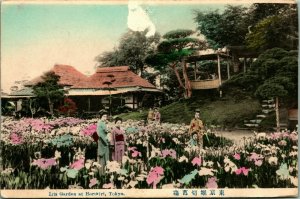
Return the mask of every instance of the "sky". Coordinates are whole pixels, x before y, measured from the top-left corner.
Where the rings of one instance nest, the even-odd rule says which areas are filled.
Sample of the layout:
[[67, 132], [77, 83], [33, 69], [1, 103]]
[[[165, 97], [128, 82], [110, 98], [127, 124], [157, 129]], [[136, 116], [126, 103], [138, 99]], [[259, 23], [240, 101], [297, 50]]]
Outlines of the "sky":
[[161, 4], [147, 3], [139, 4], [128, 1], [130, 3], [99, 3], [77, 4], [67, 3], [62, 4], [54, 3], [33, 3], [29, 4], [21, 3], [3, 3], [1, 10], [1, 89], [5, 92], [10, 92], [10, 87], [15, 85], [15, 81], [28, 80], [41, 75], [46, 71], [51, 69], [56, 64], [64, 64], [73, 66], [81, 72], [87, 75], [93, 74], [96, 66], [95, 57], [100, 54], [106, 51], [112, 51], [114, 47], [117, 47], [119, 40], [123, 34], [127, 32], [129, 28], [135, 31], [139, 31], [148, 27], [154, 32], [156, 31], [162, 34], [175, 29], [196, 29], [196, 24], [193, 19], [194, 17], [193, 10], [209, 11], [217, 9], [221, 11], [225, 8], [225, 4], [190, 4], [184, 3], [178, 4]]

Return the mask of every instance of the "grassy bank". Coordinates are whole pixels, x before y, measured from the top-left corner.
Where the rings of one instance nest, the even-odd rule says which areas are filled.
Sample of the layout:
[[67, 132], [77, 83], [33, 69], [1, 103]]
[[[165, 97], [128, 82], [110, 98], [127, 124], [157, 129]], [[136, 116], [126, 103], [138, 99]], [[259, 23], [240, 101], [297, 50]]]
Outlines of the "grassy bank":
[[[189, 100], [182, 100], [160, 108], [162, 122], [181, 123], [188, 124], [193, 116], [194, 114], [194, 110], [198, 107], [201, 111], [201, 117], [206, 125], [219, 125], [225, 127], [229, 127], [242, 126], [243, 120], [253, 118], [253, 116], [261, 110], [259, 102], [257, 100], [249, 99], [245, 99], [238, 101], [231, 99], [214, 100], [214, 101], [195, 99]], [[148, 110], [141, 110], [140, 112], [136, 112], [120, 114], [119, 116], [126, 120], [130, 119], [137, 120], [144, 120], [147, 118], [147, 114]]]

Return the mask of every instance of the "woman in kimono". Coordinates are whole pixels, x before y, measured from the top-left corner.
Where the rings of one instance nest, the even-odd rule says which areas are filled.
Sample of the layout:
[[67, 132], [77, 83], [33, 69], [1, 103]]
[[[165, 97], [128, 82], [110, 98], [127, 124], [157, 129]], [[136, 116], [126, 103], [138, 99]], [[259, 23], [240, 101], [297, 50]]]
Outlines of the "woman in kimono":
[[115, 126], [112, 131], [111, 134], [112, 134], [111, 145], [113, 145], [112, 154], [112, 160], [121, 163], [122, 161], [122, 157], [124, 156], [125, 148], [125, 143], [126, 143], [124, 131], [121, 127], [122, 119], [118, 117], [115, 120]]
[[158, 108], [155, 108], [154, 111], [154, 121], [156, 124], [160, 124], [161, 116], [160, 112], [159, 112]]
[[107, 125], [106, 127], [107, 119], [107, 114], [106, 112], [102, 112], [101, 114], [100, 112], [100, 119], [97, 124], [97, 133], [99, 137], [98, 142], [97, 157], [98, 161], [101, 165], [101, 173], [104, 174], [105, 170], [106, 162], [109, 161], [109, 143], [107, 135]]

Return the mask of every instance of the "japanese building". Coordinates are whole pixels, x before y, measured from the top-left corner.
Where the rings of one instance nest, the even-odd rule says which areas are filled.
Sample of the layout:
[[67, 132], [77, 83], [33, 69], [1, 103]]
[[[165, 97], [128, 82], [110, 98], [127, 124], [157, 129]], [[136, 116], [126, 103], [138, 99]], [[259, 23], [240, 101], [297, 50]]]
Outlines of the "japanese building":
[[[128, 66], [107, 67], [99, 68], [96, 71], [93, 75], [89, 76], [84, 75], [73, 67], [68, 65], [56, 65], [49, 71], [53, 71], [56, 75], [60, 76], [59, 84], [63, 86], [66, 93], [65, 95], [73, 100], [77, 104], [78, 111], [87, 112], [94, 112], [98, 111], [104, 107], [115, 106], [113, 107], [124, 106], [134, 109], [142, 107], [144, 101], [150, 98], [153, 100], [163, 92], [157, 88], [146, 80], [129, 70]], [[32, 86], [43, 80], [40, 76], [25, 84], [23, 89], [18, 90], [11, 93], [5, 97], [16, 102], [28, 98], [34, 97], [32, 90]]]

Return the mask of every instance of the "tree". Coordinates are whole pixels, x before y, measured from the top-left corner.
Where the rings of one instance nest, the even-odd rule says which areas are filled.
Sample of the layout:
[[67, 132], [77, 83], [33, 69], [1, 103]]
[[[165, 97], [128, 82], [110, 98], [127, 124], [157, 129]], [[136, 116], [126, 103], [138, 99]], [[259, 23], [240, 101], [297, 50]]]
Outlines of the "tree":
[[136, 73], [143, 73], [145, 64], [145, 59], [149, 54], [153, 53], [160, 39], [160, 36], [157, 32], [154, 36], [146, 37], [148, 30], [142, 31], [143, 32], [129, 30], [128, 32], [123, 35], [117, 48], [110, 52], [104, 52], [103, 54], [99, 55], [95, 58], [97, 62], [99, 62], [100, 66], [114, 66], [127, 65]]
[[297, 49], [298, 41], [298, 24], [297, 9], [295, 5], [291, 5], [289, 6], [285, 5], [285, 6], [281, 8], [277, 15], [271, 15], [264, 18], [259, 21], [251, 30], [246, 36], [246, 43], [249, 48], [262, 51], [271, 48], [278, 47], [289, 50], [293, 49]]
[[275, 3], [255, 3], [251, 5], [248, 10], [248, 15], [247, 20], [249, 24], [250, 25], [252, 26], [256, 24], [260, 21], [270, 16], [275, 16], [279, 15], [286, 10], [291, 6], [291, 4]]
[[[206, 42], [202, 41], [197, 38], [191, 37], [195, 32], [191, 30], [182, 30], [178, 29], [178, 30], [171, 31], [167, 33], [163, 36], [164, 40], [157, 45], [157, 50], [155, 54], [149, 55], [146, 59], [146, 63], [161, 71], [165, 70], [166, 66], [167, 67], [171, 68], [175, 74], [179, 84], [179, 87], [184, 89], [184, 98], [190, 98], [192, 93], [191, 88], [190, 81], [187, 74], [187, 63], [185, 62], [185, 58], [190, 55], [191, 55], [197, 50], [206, 48]], [[183, 82], [178, 68], [182, 68], [182, 74], [184, 82]]]
[[226, 87], [236, 86], [245, 90], [248, 89], [248, 91], [263, 99], [275, 98], [275, 104], [277, 123], [277, 128], [279, 128], [279, 102], [287, 107], [295, 103], [285, 103], [288, 102], [298, 102], [297, 96], [298, 76], [298, 56], [297, 52], [293, 51], [287, 51], [283, 49], [279, 48], [274, 48], [266, 51], [259, 56], [255, 62], [251, 65], [250, 70], [243, 74], [235, 75], [227, 82], [223, 85]]
[[222, 14], [217, 10], [210, 12], [205, 13], [200, 11], [195, 11], [195, 21], [198, 25], [197, 29], [204, 35], [211, 48], [215, 49], [222, 48], [227, 45], [234, 46], [238, 45], [239, 46], [244, 44], [244, 40], [245, 36], [248, 31], [248, 24], [246, 23], [247, 13], [247, 8], [240, 6], [235, 6], [227, 5], [226, 8]]
[[63, 86], [59, 85], [59, 79], [60, 77], [53, 72], [51, 71], [46, 73], [41, 77], [42, 79], [43, 80], [37, 83], [37, 84], [33, 86], [33, 92], [37, 98], [41, 100], [46, 99], [48, 103], [49, 108], [49, 112], [53, 117], [54, 111], [54, 103], [59, 101], [62, 99], [63, 99], [65, 91], [63, 90]]
[[293, 91], [295, 86], [292, 82], [290, 78], [282, 76], [278, 76], [276, 77], [270, 78], [270, 79], [264, 82], [264, 84], [258, 87], [255, 94], [261, 97], [266, 99], [271, 98], [275, 98], [275, 104], [276, 120], [276, 124], [277, 132], [281, 131], [280, 130], [279, 110], [279, 98], [287, 97], [290, 92], [288, 91]]

